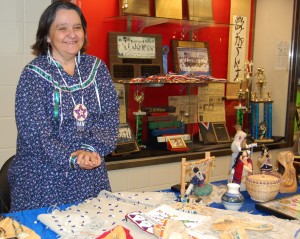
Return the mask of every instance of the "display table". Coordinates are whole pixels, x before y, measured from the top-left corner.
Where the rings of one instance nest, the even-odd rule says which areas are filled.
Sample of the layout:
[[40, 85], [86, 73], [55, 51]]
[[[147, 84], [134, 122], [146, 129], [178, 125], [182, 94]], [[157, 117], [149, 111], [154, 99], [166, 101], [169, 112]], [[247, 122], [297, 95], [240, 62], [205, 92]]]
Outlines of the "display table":
[[[23, 211], [22, 212], [10, 213], [3, 215], [7, 217], [9, 216], [13, 218], [22, 224], [32, 229], [43, 238], [57, 238], [58, 235], [53, 231], [47, 227], [37, 219], [38, 215], [47, 213], [52, 211], [54, 208], [39, 208], [39, 209]], [[258, 215], [262, 215], [264, 216], [269, 214], [259, 211], [255, 207], [256, 202], [252, 200], [247, 192], [242, 192], [245, 199], [245, 202], [240, 211], [247, 212], [251, 214]], [[224, 209], [224, 206], [220, 203], [213, 203], [209, 205], [214, 208]], [[280, 198], [291, 195], [293, 194], [278, 194], [277, 198]], [[71, 205], [65, 205], [58, 208], [62, 210], [65, 209]], [[219, 185], [227, 183], [223, 181], [224, 182], [215, 182], [214, 185]], [[170, 190], [164, 190], [164, 192], [173, 192]], [[298, 190], [295, 194], [300, 192], [299, 187]], [[179, 195], [179, 192], [175, 192], [176, 195]]]

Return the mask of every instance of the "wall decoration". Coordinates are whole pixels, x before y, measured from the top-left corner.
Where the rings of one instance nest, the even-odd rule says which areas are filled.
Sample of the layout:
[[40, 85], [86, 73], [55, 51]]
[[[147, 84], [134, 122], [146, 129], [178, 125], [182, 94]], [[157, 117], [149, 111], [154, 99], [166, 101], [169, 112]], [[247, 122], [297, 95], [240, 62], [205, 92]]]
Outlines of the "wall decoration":
[[144, 77], [144, 76], [161, 74], [163, 70], [162, 65], [162, 39], [161, 35], [157, 34], [147, 34], [124, 32], [109, 32], [109, 52], [110, 68], [110, 72], [114, 81], [118, 81], [129, 80], [133, 78]]
[[212, 75], [211, 68], [211, 61], [209, 49], [209, 46], [207, 42], [198, 42], [186, 41], [172, 40], [173, 53], [173, 57], [175, 69], [176, 73], [184, 75], [192, 74], [199, 75]]
[[178, 19], [182, 19], [182, 0], [155, 0], [155, 16], [158, 17], [167, 18]]
[[150, 14], [150, 1], [148, 0], [119, 0], [119, 3], [120, 15], [144, 15], [149, 16]]
[[214, 122], [213, 121], [212, 126], [216, 139], [216, 141], [219, 143], [226, 143], [231, 141], [227, 130], [226, 123], [224, 122]]
[[243, 76], [244, 76], [244, 64], [246, 57], [247, 25], [247, 17], [234, 15], [233, 17], [233, 21], [234, 27], [232, 27], [231, 37], [231, 51], [229, 55], [230, 55], [229, 67], [230, 71], [228, 75], [228, 80], [231, 82], [238, 82], [239, 84], [239, 78]]
[[188, 18], [189, 20], [202, 21], [213, 21], [213, 15], [212, 0], [189, 0], [187, 1], [188, 7]]
[[212, 127], [212, 123], [210, 122], [200, 122], [198, 123], [199, 131], [199, 137], [201, 142], [202, 140], [204, 144], [216, 144], [217, 142], [215, 134]]

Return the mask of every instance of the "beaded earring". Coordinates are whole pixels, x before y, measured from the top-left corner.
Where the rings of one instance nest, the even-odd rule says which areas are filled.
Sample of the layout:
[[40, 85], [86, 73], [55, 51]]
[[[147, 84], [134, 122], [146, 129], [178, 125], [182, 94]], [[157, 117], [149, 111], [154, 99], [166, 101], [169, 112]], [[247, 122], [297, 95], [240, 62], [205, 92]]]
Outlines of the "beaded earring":
[[50, 45], [48, 41], [47, 44], [47, 49], [48, 47], [47, 52], [47, 60], [50, 65], [52, 58], [50, 50]]
[[79, 65], [80, 63], [81, 52], [79, 51], [77, 55], [77, 61]]

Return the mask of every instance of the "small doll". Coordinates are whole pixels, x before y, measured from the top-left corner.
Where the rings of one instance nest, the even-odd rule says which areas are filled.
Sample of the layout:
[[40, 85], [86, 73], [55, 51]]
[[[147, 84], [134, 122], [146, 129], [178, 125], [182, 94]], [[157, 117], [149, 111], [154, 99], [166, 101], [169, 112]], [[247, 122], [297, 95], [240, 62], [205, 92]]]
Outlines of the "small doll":
[[238, 156], [236, 157], [235, 162], [233, 166], [233, 177], [232, 182], [235, 183], [240, 184], [240, 191], [245, 191], [246, 189], [245, 181], [246, 177], [248, 174], [252, 174], [253, 170], [253, 164], [252, 159], [248, 157], [247, 149], [243, 151], [239, 152]]
[[264, 145], [263, 144], [261, 154], [259, 158], [258, 157], [258, 161], [261, 165], [260, 166], [260, 171], [263, 173], [271, 173], [273, 172], [272, 159], [271, 154], [270, 156], [268, 148]]
[[199, 197], [209, 195], [212, 191], [212, 185], [208, 183], [205, 183], [205, 181], [206, 175], [200, 171], [198, 167], [196, 167], [192, 170], [195, 174], [192, 178], [188, 187], [185, 193], [184, 197], [185, 197], [189, 196], [193, 191], [193, 194]]

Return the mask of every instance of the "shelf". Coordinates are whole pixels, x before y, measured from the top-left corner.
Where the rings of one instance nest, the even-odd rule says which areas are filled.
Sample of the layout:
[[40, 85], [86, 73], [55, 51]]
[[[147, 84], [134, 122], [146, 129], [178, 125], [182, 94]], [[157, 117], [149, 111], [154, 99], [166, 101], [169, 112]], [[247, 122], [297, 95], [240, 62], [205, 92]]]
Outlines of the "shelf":
[[174, 25], [173, 28], [177, 26], [177, 28], [180, 27], [180, 29], [185, 31], [186, 32], [191, 32], [202, 28], [213, 27], [228, 27], [233, 24], [225, 23], [220, 23], [209, 21], [195, 21], [183, 19], [174, 19], [157, 17], [143, 16], [129, 15], [124, 16], [110, 17], [105, 19], [105, 22], [115, 22], [120, 23], [120, 21], [124, 21], [127, 25], [128, 29], [130, 32], [133, 25], [138, 26], [138, 32], [142, 32], [145, 28], [162, 24], [169, 24]]

